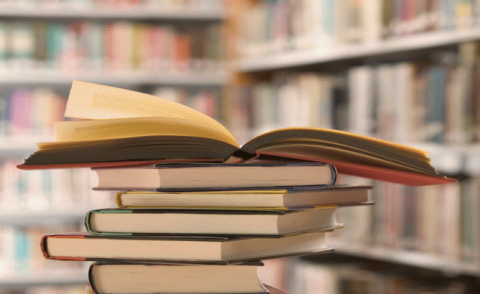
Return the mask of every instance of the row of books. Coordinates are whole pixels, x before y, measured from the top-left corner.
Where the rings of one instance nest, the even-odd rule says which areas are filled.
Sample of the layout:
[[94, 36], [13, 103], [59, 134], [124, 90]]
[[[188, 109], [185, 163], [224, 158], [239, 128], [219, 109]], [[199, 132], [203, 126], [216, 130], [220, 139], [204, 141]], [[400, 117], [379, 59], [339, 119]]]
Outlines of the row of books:
[[[208, 116], [183, 105], [143, 93], [78, 81], [74, 81], [70, 93], [65, 117], [85, 119], [76, 121], [62, 121], [55, 125], [56, 142], [39, 144], [39, 149], [17, 167], [26, 170], [42, 170], [52, 168], [90, 167], [99, 179], [94, 190], [115, 191], [117, 208], [106, 208], [89, 211], [85, 217], [85, 233], [49, 234], [42, 237], [41, 248], [46, 258], [68, 261], [94, 261], [89, 270], [89, 283], [94, 293], [276, 293], [280, 292], [261, 282], [257, 272], [264, 259], [330, 252], [325, 237], [330, 232], [343, 227], [335, 219], [340, 206], [369, 205], [369, 186], [336, 185], [338, 174], [345, 173], [355, 177], [367, 177], [383, 181], [419, 185], [449, 183], [455, 181], [437, 173], [422, 151], [363, 136], [325, 129], [284, 129], [252, 139], [251, 144], [264, 140], [266, 147], [239, 148], [232, 135], [220, 124]], [[380, 161], [366, 156], [367, 151], [358, 152], [359, 146], [367, 146], [383, 154]], [[329, 159], [312, 150], [331, 150], [331, 146], [337, 146]], [[352, 160], [346, 161], [347, 154]]]
[[134, 8], [138, 7], [153, 8], [161, 8], [166, 9], [170, 8], [181, 9], [200, 9], [217, 8], [221, 6], [221, 0], [190, 0], [186, 1], [182, 0], [17, 0], [1, 0], [0, 5], [9, 5], [14, 7], [27, 8], [39, 8], [46, 7], [50, 9], [55, 8], [76, 8], [80, 7], [97, 8]]
[[27, 291], [22, 292], [17, 289], [0, 289], [0, 294], [17, 294], [21, 293], [30, 294], [83, 294], [87, 293], [85, 287], [86, 286], [67, 285], [63, 286], [61, 285], [41, 286], [40, 285], [33, 287], [29, 287]]
[[[0, 99], [0, 137], [39, 136], [53, 136], [53, 122], [62, 120], [65, 109], [66, 99], [60, 91], [49, 87], [23, 88], [22, 87], [4, 90]], [[215, 119], [220, 119], [221, 115], [220, 102], [221, 102], [220, 91], [213, 89], [192, 89], [176, 87], [159, 87], [152, 90], [153, 95], [161, 97], [187, 105]]]
[[28, 214], [28, 212], [48, 211], [55, 212], [78, 209], [85, 209], [97, 207], [101, 207], [114, 204], [111, 196], [105, 193], [91, 191], [91, 187], [94, 186], [97, 180], [94, 175], [83, 169], [59, 170], [45, 170], [28, 173], [19, 170], [15, 167], [22, 162], [20, 159], [11, 158], [0, 163], [0, 211], [7, 212], [15, 212]]
[[387, 64], [376, 67], [362, 67], [354, 68], [348, 72], [349, 112], [350, 130], [359, 133], [376, 133], [379, 137], [400, 142], [419, 142], [428, 141], [460, 144], [480, 140], [478, 130], [480, 123], [480, 118], [478, 112], [479, 99], [477, 82], [478, 76], [478, 57], [475, 44], [464, 44], [463, 47], [469, 51], [468, 58], [462, 55], [452, 54], [443, 55], [441, 61], [435, 62]]
[[345, 293], [371, 294], [376, 293], [407, 293], [418, 294], [427, 292], [436, 294], [453, 293], [457, 294], [474, 293], [478, 290], [478, 285], [475, 280], [467, 279], [457, 276], [448, 276], [441, 273], [422, 273], [411, 268], [407, 269], [379, 261], [370, 261], [348, 256], [335, 254], [331, 255], [308, 256], [297, 258], [287, 258], [264, 261], [264, 265], [259, 273], [263, 280], [277, 287], [285, 289], [292, 293], [312, 294], [317, 293], [324, 293], [328, 294]]
[[86, 264], [78, 262], [74, 262], [65, 264], [45, 259], [39, 247], [40, 241], [45, 234], [52, 233], [60, 233], [80, 230], [81, 226], [81, 222], [68, 222], [62, 223], [58, 222], [47, 225], [37, 225], [25, 227], [6, 225], [0, 225], [0, 242], [2, 250], [0, 252], [0, 280], [3, 278], [11, 278], [23, 276], [37, 277], [47, 272], [51, 274], [57, 274], [63, 271], [67, 273], [69, 272], [77, 273], [86, 268]]
[[68, 23], [56, 22], [28, 21], [21, 22], [15, 21], [1, 21], [0, 26], [0, 62], [5, 69], [52, 69], [67, 72], [78, 72], [89, 70], [122, 71], [197, 71], [218, 70], [222, 68], [223, 54], [223, 35], [220, 24], [210, 24], [190, 26], [180, 26], [153, 24], [130, 21], [77, 21]]
[[354, 263], [342, 261], [338, 262], [323, 262], [320, 259], [319, 262], [300, 261], [296, 263], [294, 272], [295, 278], [294, 286], [297, 291], [293, 293], [313, 294], [318, 293], [330, 294], [343, 293], [355, 293], [360, 294], [383, 293], [405, 293], [418, 294], [425, 293], [438, 294], [451, 293], [460, 294], [478, 291], [477, 286], [470, 282], [448, 277], [440, 277], [434, 278], [428, 277], [424, 277], [420, 275], [414, 276], [412, 272], [406, 273], [401, 270], [390, 267], [386, 270], [387, 266], [383, 265], [378, 266], [362, 264], [361, 262]]
[[402, 37], [414, 34], [437, 31], [454, 30], [464, 30], [478, 27], [480, 20], [480, 2], [475, 0], [469, 1], [462, 1], [448, 0], [439, 2], [418, 0], [397, 0], [391, 1], [371, 0], [367, 1], [345, 0], [338, 1], [328, 0], [314, 0], [291, 1], [276, 0], [272, 1], [259, 1], [244, 14], [243, 21], [243, 26], [239, 51], [246, 57], [253, 57], [281, 51], [315, 49], [324, 52], [337, 49], [336, 45], [356, 43], [371, 44], [386, 38]]
[[471, 57], [467, 60], [458, 60], [458, 56], [454, 54], [448, 61], [440, 62], [402, 63], [355, 67], [347, 71], [345, 75], [329, 76], [324, 74], [306, 73], [289, 73], [277, 74], [271, 82], [263, 82], [235, 91], [238, 107], [231, 117], [239, 132], [245, 129], [257, 134], [283, 126], [314, 126], [347, 130], [358, 134], [371, 135], [387, 140], [399, 142], [422, 142], [467, 143], [479, 140], [480, 117], [478, 110], [479, 99], [478, 82], [478, 56]]
[[0, 98], [0, 133], [2, 137], [11, 136], [23, 136], [27, 135], [38, 136], [53, 136], [53, 122], [63, 119], [63, 114], [65, 109], [66, 101], [65, 97], [59, 94], [50, 88], [45, 87], [33, 88], [35, 89], [21, 88], [8, 90], [4, 90]]
[[354, 210], [347, 208], [339, 212], [338, 219], [346, 225], [345, 229], [338, 232], [335, 237], [344, 242], [353, 242], [369, 246], [402, 250], [409, 250], [451, 258], [451, 260], [466, 261], [476, 264], [480, 263], [480, 257], [478, 253], [480, 249], [480, 239], [478, 225], [480, 194], [479, 189], [480, 181], [479, 176], [460, 180], [456, 183], [440, 186], [418, 187], [412, 187], [393, 185], [385, 183], [375, 183], [372, 196], [376, 204], [372, 207], [361, 207]]
[[232, 107], [232, 113], [229, 117], [232, 127], [232, 132], [237, 133], [247, 130], [246, 137], [258, 134], [278, 128], [290, 126], [307, 126], [347, 130], [347, 127], [344, 122], [347, 117], [344, 112], [348, 104], [345, 88], [345, 83], [341, 77], [337, 77], [314, 73], [282, 73], [274, 76], [271, 82], [263, 82], [235, 89], [234, 94], [234, 107]]

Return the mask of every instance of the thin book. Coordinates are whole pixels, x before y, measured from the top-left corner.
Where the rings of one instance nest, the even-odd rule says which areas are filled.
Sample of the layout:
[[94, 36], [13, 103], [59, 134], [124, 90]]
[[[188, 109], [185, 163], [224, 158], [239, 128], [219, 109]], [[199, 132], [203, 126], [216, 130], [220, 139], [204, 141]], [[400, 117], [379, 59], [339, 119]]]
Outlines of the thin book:
[[128, 167], [100, 168], [94, 169], [98, 178], [98, 184], [94, 189], [121, 190], [144, 190], [169, 191], [227, 190], [270, 188], [282, 188], [302, 186], [333, 186], [337, 176], [335, 168], [329, 164], [310, 162], [300, 162], [298, 163], [266, 163], [244, 164], [174, 164], [139, 167]]
[[290, 209], [328, 205], [334, 205], [343, 206], [369, 202], [369, 192], [372, 186], [345, 186], [337, 185], [332, 187], [318, 187], [302, 189], [287, 189], [239, 190], [235, 191], [227, 190], [210, 191], [170, 192], [138, 191], [121, 191], [116, 193], [115, 198], [115, 202], [119, 208], [143, 209], [159, 208], [184, 209], [239, 209], [252, 208], [275, 209]]

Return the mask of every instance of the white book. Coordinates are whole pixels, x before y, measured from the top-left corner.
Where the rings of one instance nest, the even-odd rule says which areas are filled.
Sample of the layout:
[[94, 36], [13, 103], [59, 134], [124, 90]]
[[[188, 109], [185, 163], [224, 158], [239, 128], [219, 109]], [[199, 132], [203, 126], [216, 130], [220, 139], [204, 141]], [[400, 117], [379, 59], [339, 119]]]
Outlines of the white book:
[[374, 109], [373, 82], [374, 72], [372, 67], [368, 66], [359, 66], [351, 69], [348, 73], [349, 108], [349, 128], [351, 132], [363, 135], [369, 135], [373, 128], [373, 113]]
[[412, 119], [412, 110], [414, 106], [414, 90], [413, 83], [415, 71], [414, 65], [409, 63], [402, 63], [395, 66], [394, 71], [394, 100], [396, 112], [395, 113], [395, 125], [396, 125], [393, 139], [397, 142], [409, 142], [413, 139], [411, 135], [415, 130], [419, 126], [415, 126]]

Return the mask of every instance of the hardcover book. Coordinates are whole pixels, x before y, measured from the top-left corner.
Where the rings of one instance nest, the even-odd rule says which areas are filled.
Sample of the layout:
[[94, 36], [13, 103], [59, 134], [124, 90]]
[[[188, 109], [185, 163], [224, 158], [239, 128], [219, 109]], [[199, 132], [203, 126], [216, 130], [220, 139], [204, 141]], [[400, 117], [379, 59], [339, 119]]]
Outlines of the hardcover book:
[[257, 268], [263, 264], [261, 262], [252, 263], [229, 265], [177, 264], [156, 264], [134, 263], [93, 263], [89, 269], [89, 282], [94, 292], [98, 294], [115, 294], [125, 293], [138, 294], [161, 293], [207, 293], [211, 294], [216, 293], [270, 293], [261, 283], [257, 275]]
[[227, 190], [210, 191], [170, 192], [134, 191], [123, 191], [116, 193], [115, 199], [116, 203], [119, 208], [141, 208], [149, 209], [153, 208], [192, 209], [227, 209], [260, 208], [283, 209], [309, 207], [325, 205], [336, 205], [343, 206], [369, 202], [369, 196], [370, 186], [334, 186], [332, 187], [322, 187], [303, 189], [289, 189], [239, 190], [235, 191]]
[[186, 237], [172, 236], [168, 237], [138, 236], [126, 236], [116, 235], [106, 236], [81, 233], [46, 235], [42, 238], [41, 247], [46, 259], [81, 261], [100, 261], [131, 262], [135, 261], [169, 263], [226, 264], [298, 255], [304, 255], [330, 251], [326, 244], [324, 231], [317, 231], [301, 234], [292, 235], [276, 238], [238, 238], [216, 237]]
[[333, 186], [336, 179], [336, 170], [331, 164], [301, 162], [299, 163], [266, 163], [232, 164], [200, 164], [196, 163], [188, 164], [161, 164], [148, 167], [99, 168], [95, 169], [98, 179], [97, 189], [122, 190], [142, 190], [175, 191], [253, 189], [262, 188], [304, 186]]
[[86, 216], [85, 223], [88, 232], [95, 234], [151, 235], [206, 235], [211, 236], [215, 235], [224, 236], [278, 236], [318, 230], [324, 230], [339, 227], [335, 215], [336, 207], [320, 207], [307, 209], [290, 211], [278, 210], [236, 210], [232, 211], [224, 210], [182, 210], [142, 209], [104, 209], [89, 211]]

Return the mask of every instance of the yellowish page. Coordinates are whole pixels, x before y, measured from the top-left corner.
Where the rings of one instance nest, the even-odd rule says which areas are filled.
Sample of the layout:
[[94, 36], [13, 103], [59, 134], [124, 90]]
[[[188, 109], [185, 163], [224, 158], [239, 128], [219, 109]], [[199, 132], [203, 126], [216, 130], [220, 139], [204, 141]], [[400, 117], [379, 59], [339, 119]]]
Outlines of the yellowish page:
[[[224, 133], [226, 137], [230, 137], [229, 141], [235, 140], [232, 134], [222, 125], [208, 116], [184, 105], [162, 98], [152, 95], [124, 89], [80, 81], [73, 81], [66, 108], [65, 117], [81, 119], [120, 119], [132, 117], [157, 117], [178, 119], [178, 121], [189, 121], [215, 128]], [[56, 128], [62, 124], [56, 124]], [[58, 137], [56, 141], [61, 141]]]
[[86, 141], [146, 136], [186, 136], [207, 138], [227, 143], [238, 147], [237, 143], [233, 137], [222, 131], [217, 128], [194, 121], [176, 118], [166, 117], [144, 117], [140, 118], [134, 117], [128, 117], [130, 118], [118, 119], [89, 120], [79, 121], [64, 121], [54, 123], [55, 129], [55, 135], [57, 142]]

